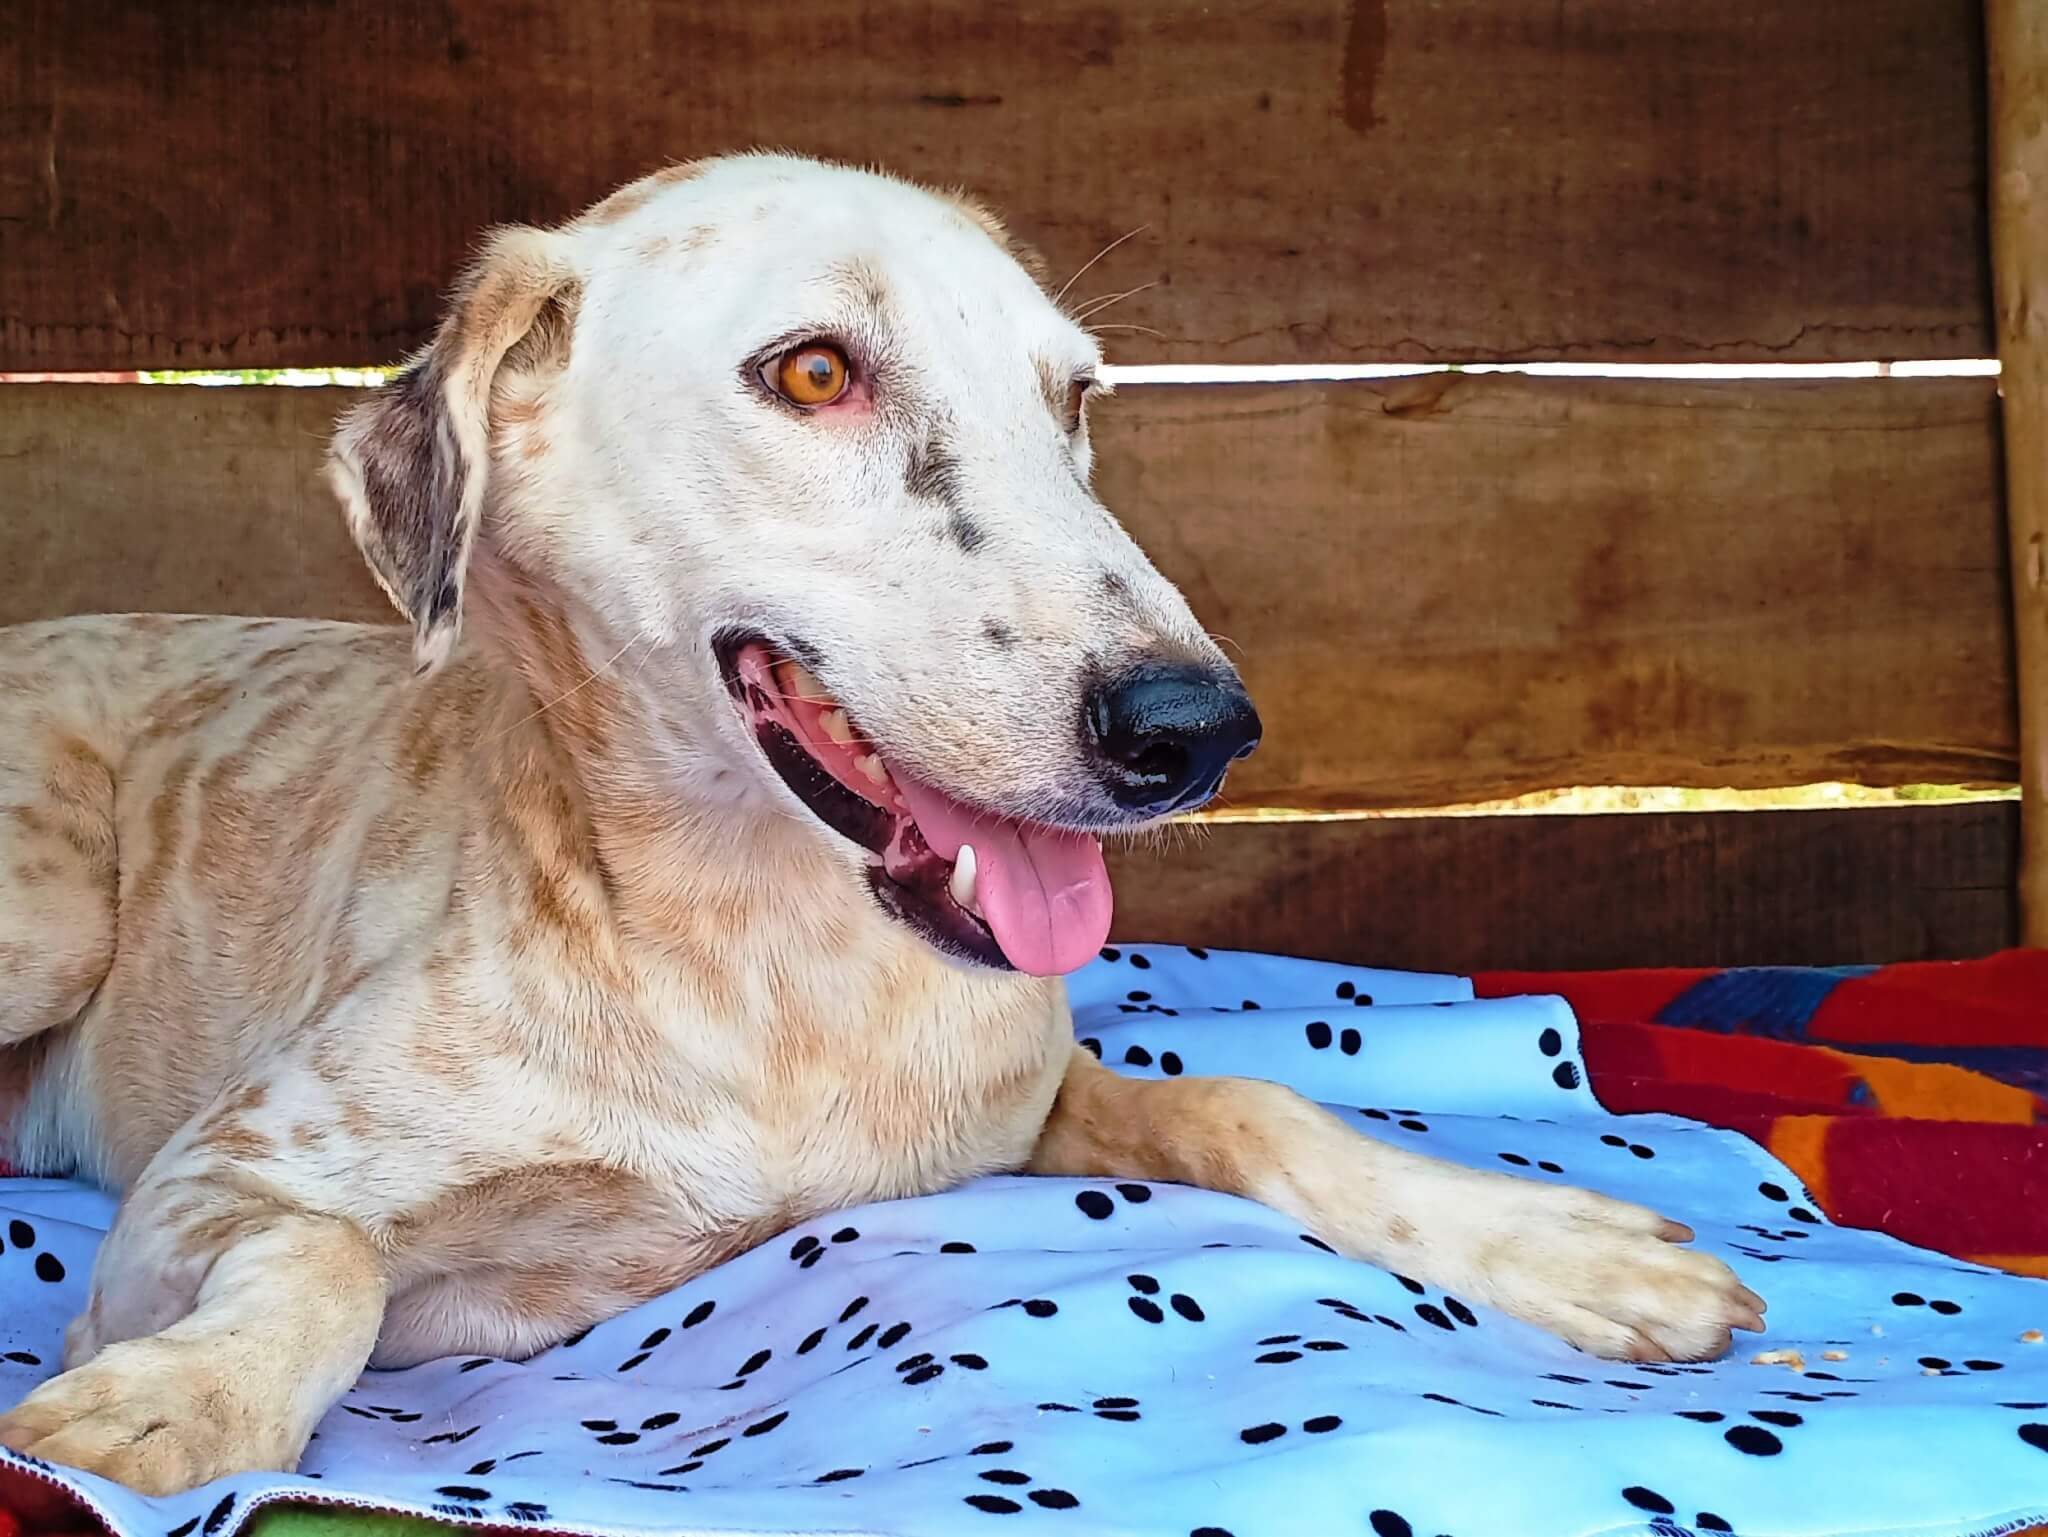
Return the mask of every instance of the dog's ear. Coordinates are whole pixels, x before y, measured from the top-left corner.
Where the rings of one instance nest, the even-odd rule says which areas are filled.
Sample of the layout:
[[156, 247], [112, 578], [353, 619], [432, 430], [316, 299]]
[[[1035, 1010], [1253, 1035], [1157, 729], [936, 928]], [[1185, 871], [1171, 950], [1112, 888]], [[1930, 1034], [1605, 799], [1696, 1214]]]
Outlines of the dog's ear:
[[[328, 478], [343, 504], [351, 534], [387, 595], [414, 628], [415, 671], [425, 675], [446, 661], [459, 634], [467, 565], [483, 513], [490, 463], [492, 385], [516, 347], [521, 362], [534, 365], [542, 354], [558, 356], [568, 340], [563, 325], [573, 302], [576, 280], [562, 236], [520, 226], [496, 230], [463, 280], [432, 342], [395, 378], [341, 420], [329, 452]], [[520, 347], [531, 335], [545, 347]]]

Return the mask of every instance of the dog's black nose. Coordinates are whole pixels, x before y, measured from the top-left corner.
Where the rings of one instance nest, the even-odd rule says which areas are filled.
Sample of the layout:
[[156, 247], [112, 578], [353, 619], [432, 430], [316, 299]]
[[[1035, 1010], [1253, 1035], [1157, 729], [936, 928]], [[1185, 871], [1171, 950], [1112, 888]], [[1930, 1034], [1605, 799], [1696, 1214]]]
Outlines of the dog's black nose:
[[1248, 754], [1260, 741], [1261, 723], [1246, 691], [1234, 676], [1195, 665], [1146, 662], [1091, 690], [1084, 705], [1084, 735], [1099, 777], [1120, 806], [1158, 814], [1200, 804], [1215, 795], [1230, 764]]

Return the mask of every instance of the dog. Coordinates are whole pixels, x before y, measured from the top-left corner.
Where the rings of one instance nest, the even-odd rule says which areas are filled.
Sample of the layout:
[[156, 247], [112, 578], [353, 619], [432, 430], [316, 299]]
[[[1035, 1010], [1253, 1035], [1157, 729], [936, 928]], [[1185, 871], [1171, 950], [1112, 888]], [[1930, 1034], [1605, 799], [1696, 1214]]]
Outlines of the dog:
[[1703, 1360], [1762, 1323], [1763, 1302], [1671, 1220], [1592, 1193], [1449, 1165], [1371, 1141], [1280, 1086], [1246, 1079], [1126, 1080], [1077, 1047], [1060, 980], [1106, 941], [1111, 899], [1099, 840], [1204, 803], [1261, 731], [1243, 684], [1182, 599], [1091, 493], [1090, 411], [1104, 390], [1098, 343], [1051, 292], [1042, 264], [981, 204], [872, 172], [757, 153], [677, 166], [627, 186], [565, 226], [493, 233], [424, 351], [337, 427], [329, 470], [354, 537], [404, 625], [160, 616], [85, 616], [0, 631], [0, 1030], [8, 1156], [20, 1169], [96, 1180], [125, 1194], [58, 1373], [0, 1419], [0, 1444], [161, 1495], [244, 1470], [293, 1468], [318, 1420], [363, 1371], [457, 1353], [525, 1357], [829, 1209], [935, 1191], [996, 1171], [1187, 1182], [1275, 1206], [1343, 1252], [1478, 1299], [1611, 1359]]

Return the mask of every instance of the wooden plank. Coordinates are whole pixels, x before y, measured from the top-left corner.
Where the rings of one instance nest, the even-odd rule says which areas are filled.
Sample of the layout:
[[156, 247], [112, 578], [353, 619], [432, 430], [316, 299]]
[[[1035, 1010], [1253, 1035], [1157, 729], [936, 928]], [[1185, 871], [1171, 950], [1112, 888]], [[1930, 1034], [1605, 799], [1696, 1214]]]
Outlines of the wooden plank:
[[1571, 784], [1784, 785], [1840, 778], [1878, 784], [2012, 779], [2016, 738], [1992, 384], [1988, 380], [1678, 384], [1441, 375], [1372, 386], [1128, 390], [1102, 417], [1100, 488], [1214, 631], [1232, 641], [1269, 728], [1264, 745], [1230, 783], [1235, 804], [1313, 807], [1442, 805]]
[[2013, 896], [2018, 806], [2009, 801], [1890, 809], [1732, 813], [1444, 817], [1212, 825], [1159, 851], [1115, 852], [1116, 939], [1267, 950], [1364, 964], [1453, 971], [1707, 965], [1833, 964], [1967, 958], [2011, 945], [2017, 932]]
[[1988, 13], [1993, 107], [1993, 228], [2003, 399], [2021, 735], [2024, 842], [2021, 879], [2023, 933], [2032, 945], [2048, 946], [2048, 425], [2048, 206], [2048, 18], [2038, 5], [2017, 0], [1991, 0]]
[[1145, 230], [1092, 273], [1077, 297], [1156, 283], [1110, 318], [1164, 333], [1116, 333], [1120, 357], [1222, 362], [1560, 357], [1757, 360], [1978, 355], [1988, 346], [1980, 0], [1446, 0], [1277, 0], [1203, 7], [1176, 0], [850, 0], [633, 0], [591, 7], [499, 0], [396, 6], [376, 0], [15, 1], [0, 35], [0, 365], [0, 370], [365, 363], [394, 358], [427, 332], [438, 295], [486, 223], [557, 220], [660, 161], [767, 142], [891, 167], [987, 193], [1066, 273], [1119, 234]]
[[[1264, 746], [1232, 776], [1232, 804], [1329, 808], [1438, 806], [1572, 784], [1782, 785], [1840, 778], [1881, 784], [2012, 779], [2017, 738], [1990, 380], [1689, 384], [1442, 375], [1378, 385], [1127, 389], [1098, 414], [1101, 491], [1240, 660], [1268, 727]], [[96, 608], [187, 608], [386, 617], [318, 477], [320, 441], [348, 391], [32, 386], [1, 394], [0, 621]]]
[[330, 423], [355, 393], [342, 390], [75, 385], [0, 385], [0, 625], [75, 613], [116, 611], [219, 612], [374, 620], [396, 618], [347, 535], [340, 510], [319, 474]]

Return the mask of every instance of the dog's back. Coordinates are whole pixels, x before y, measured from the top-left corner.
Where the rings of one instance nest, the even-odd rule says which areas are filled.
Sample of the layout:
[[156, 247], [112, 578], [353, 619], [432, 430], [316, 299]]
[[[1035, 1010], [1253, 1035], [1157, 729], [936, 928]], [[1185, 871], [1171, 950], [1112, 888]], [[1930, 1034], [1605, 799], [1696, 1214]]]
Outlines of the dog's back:
[[[176, 1126], [209, 1100], [254, 1033], [300, 1019], [440, 902], [434, 866], [450, 864], [455, 821], [437, 803], [436, 784], [454, 768], [447, 744], [482, 703], [482, 686], [458, 670], [410, 695], [395, 686], [411, 669], [406, 635], [396, 629], [299, 621], [108, 615], [0, 629], [0, 968], [7, 972], [11, 1157], [26, 1168], [78, 1171], [125, 1184]], [[82, 1082], [88, 1077], [114, 1094], [120, 1113], [102, 1118]], [[42, 1034], [78, 1017], [77, 1029]]]

